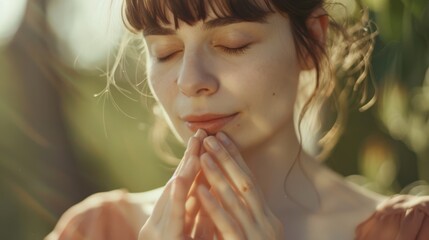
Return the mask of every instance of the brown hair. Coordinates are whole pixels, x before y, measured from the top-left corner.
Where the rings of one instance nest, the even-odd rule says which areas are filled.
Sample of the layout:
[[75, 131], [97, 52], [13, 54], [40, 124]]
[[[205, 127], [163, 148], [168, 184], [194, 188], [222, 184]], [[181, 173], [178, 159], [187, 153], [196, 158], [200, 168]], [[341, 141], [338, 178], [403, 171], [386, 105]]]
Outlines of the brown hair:
[[308, 99], [303, 106], [299, 116], [299, 134], [301, 135], [301, 123], [307, 110], [316, 103], [324, 102], [335, 105], [335, 120], [328, 123], [320, 143], [322, 147], [321, 158], [325, 157], [335, 145], [343, 129], [349, 104], [352, 97], [357, 97], [362, 110], [372, 103], [374, 98], [369, 98], [367, 89], [368, 85], [366, 79], [368, 73], [370, 56], [372, 52], [374, 33], [368, 30], [368, 19], [364, 13], [361, 20], [347, 26], [342, 26], [330, 19], [329, 37], [324, 45], [312, 36], [306, 26], [306, 21], [316, 9], [327, 6], [324, 0], [196, 0], [124, 0], [123, 11], [123, 19], [128, 29], [134, 33], [142, 33], [149, 27], [157, 27], [163, 24], [173, 24], [177, 29], [179, 20], [191, 25], [208, 17], [208, 9], [212, 10], [217, 17], [231, 16], [248, 21], [260, 19], [276, 11], [288, 16], [291, 23], [293, 36], [298, 56], [302, 61], [305, 56], [310, 57], [316, 74], [314, 88]]

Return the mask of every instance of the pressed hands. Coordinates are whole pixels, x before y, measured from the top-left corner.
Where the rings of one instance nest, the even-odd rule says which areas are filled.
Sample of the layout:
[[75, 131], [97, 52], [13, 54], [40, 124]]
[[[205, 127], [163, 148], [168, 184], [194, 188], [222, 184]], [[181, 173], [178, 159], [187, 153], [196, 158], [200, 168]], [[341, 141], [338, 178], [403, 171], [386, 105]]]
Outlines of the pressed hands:
[[218, 133], [214, 136], [209, 136], [202, 130], [198, 130], [196, 134], [189, 139], [186, 151], [180, 164], [170, 180], [166, 185], [162, 194], [156, 203], [152, 214], [142, 228], [139, 235], [139, 240], [186, 240], [191, 239], [196, 240], [229, 239], [261, 239], [265, 240], [284, 239], [284, 232], [282, 223], [273, 214], [264, 200], [261, 192], [254, 180], [251, 172], [244, 161], [237, 147], [224, 133]]

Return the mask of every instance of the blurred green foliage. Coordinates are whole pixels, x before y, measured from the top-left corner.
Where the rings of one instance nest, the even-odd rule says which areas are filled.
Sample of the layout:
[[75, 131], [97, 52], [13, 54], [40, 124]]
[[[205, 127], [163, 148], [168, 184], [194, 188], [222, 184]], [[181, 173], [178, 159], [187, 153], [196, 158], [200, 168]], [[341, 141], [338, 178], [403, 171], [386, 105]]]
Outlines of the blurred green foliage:
[[[73, 66], [74, 59], [66, 59], [60, 54], [68, 49], [63, 36], [59, 37], [52, 33], [47, 24], [46, 10], [49, 5], [60, 1], [40, 1], [29, 1], [27, 13], [19, 31], [9, 44], [0, 48], [0, 207], [0, 231], [5, 239], [40, 239], [51, 230], [61, 213], [70, 206], [91, 193], [125, 187], [130, 191], [143, 191], [163, 185], [173, 170], [156, 155], [150, 135], [150, 129], [154, 122], [150, 101], [141, 96], [126, 82], [118, 78], [118, 85], [131, 92], [126, 96], [112, 88], [97, 98], [93, 95], [104, 89], [106, 81], [102, 70], [89, 71]], [[378, 100], [375, 106], [366, 112], [351, 111], [346, 132], [326, 163], [353, 182], [384, 194], [402, 193], [429, 194], [429, 99], [429, 5], [427, 0], [364, 0], [363, 5], [367, 6], [379, 33], [374, 54], [372, 79], [378, 85]], [[129, 60], [126, 66], [132, 80], [140, 62]], [[179, 153], [184, 150], [176, 146], [174, 151]], [[95, 68], [104, 68], [100, 62]]]
[[[428, 194], [427, 182], [429, 182], [429, 103], [427, 87], [429, 79], [429, 5], [428, 1], [412, 0], [365, 0], [364, 4], [370, 8], [371, 14], [379, 33], [377, 40], [372, 62], [373, 70], [373, 79], [378, 87], [378, 101], [374, 107], [365, 113], [351, 113], [349, 120], [349, 126], [333, 154], [328, 161], [334, 168], [346, 175], [350, 175], [358, 169], [359, 176], [351, 176], [350, 180], [381, 193], [390, 194], [397, 192], [419, 194]], [[347, 156], [357, 156], [351, 161], [356, 163], [355, 167], [345, 165], [341, 159]]]

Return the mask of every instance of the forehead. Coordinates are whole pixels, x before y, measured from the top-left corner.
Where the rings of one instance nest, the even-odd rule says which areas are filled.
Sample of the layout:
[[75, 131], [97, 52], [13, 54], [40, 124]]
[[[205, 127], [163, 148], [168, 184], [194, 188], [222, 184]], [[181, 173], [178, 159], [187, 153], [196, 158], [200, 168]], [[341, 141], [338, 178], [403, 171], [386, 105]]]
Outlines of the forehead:
[[243, 21], [259, 21], [264, 18], [270, 13], [274, 12], [269, 0], [190, 0], [183, 1], [173, 0], [143, 0], [142, 10], [135, 14], [139, 16], [132, 16], [133, 18], [137, 17], [140, 18], [140, 26], [134, 26], [136, 29], [144, 31], [150, 29], [171, 26], [176, 29], [179, 28], [179, 21], [189, 25], [193, 25], [199, 21], [204, 21], [217, 18], [230, 19], [235, 19]]

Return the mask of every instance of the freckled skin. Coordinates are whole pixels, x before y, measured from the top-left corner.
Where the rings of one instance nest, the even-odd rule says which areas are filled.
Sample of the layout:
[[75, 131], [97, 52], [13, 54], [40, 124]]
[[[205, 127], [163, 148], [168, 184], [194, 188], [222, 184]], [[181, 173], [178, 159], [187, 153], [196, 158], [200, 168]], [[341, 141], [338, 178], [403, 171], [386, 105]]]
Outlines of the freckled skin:
[[[147, 68], [149, 85], [155, 97], [163, 108], [170, 126], [184, 143], [193, 133], [179, 116], [188, 114], [213, 113], [229, 114], [239, 112], [235, 120], [220, 130], [227, 133], [237, 144], [241, 150], [246, 150], [265, 142], [277, 134], [288, 131], [293, 127], [293, 112], [297, 91], [298, 77], [301, 70], [295, 48], [289, 20], [278, 13], [269, 16], [266, 23], [247, 22], [228, 25], [214, 30], [204, 30], [201, 26], [202, 22], [192, 26], [184, 24], [177, 30], [177, 34], [172, 36], [149, 36], [145, 38], [148, 50], [148, 57]], [[240, 54], [232, 54], [223, 50], [220, 46], [228, 45], [230, 41], [248, 45]], [[161, 62], [156, 60], [157, 50], [165, 55], [166, 50], [174, 53], [167, 61]], [[215, 39], [218, 45], [211, 45]], [[271, 98], [266, 96], [276, 96]]]

